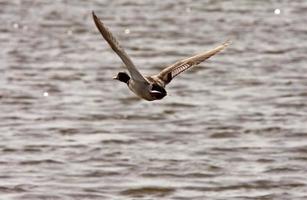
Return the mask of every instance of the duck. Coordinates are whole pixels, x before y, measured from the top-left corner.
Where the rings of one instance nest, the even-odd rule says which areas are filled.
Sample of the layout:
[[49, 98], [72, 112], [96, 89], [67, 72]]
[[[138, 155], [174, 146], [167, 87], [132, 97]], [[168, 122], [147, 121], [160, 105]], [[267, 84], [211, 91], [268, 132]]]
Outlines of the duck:
[[116, 76], [113, 77], [113, 79], [125, 83], [132, 92], [137, 96], [142, 99], [149, 101], [160, 100], [167, 96], [166, 86], [177, 76], [183, 72], [203, 62], [212, 56], [218, 53], [224, 49], [230, 44], [230, 39], [220, 45], [208, 51], [203, 52], [187, 58], [178, 61], [166, 67], [157, 74], [149, 76], [142, 75], [125, 51], [120, 45], [117, 40], [111, 32], [105, 25], [97, 16], [93, 10], [92, 12], [92, 16], [95, 24], [102, 36], [107, 42], [112, 49], [120, 58], [125, 65], [128, 72], [122, 71], [118, 72]]

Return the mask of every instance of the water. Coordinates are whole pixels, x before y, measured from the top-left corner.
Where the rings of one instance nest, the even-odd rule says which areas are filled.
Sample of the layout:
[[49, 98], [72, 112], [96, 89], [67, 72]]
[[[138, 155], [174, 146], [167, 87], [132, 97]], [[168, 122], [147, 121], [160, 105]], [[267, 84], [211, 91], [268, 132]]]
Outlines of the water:
[[[167, 0], [161, 1], [97, 0], [88, 2], [60, 0], [52, 1], [0, 0], [1, 25], [0, 30], [1, 58], [0, 101], [0, 199], [13, 200], [58, 199], [62, 200], [91, 199], [200, 199], [307, 199], [307, 124], [307, 68], [306, 64], [307, 42], [306, 15], [307, 1], [185, 1]], [[141, 71], [146, 74], [154, 74], [167, 65], [198, 52], [208, 50], [228, 39], [234, 41], [231, 46], [208, 61], [176, 78], [168, 87], [168, 96], [161, 101], [148, 102], [137, 99], [124, 84], [111, 79], [120, 70], [124, 70], [123, 65], [99, 34], [91, 18], [92, 9], [109, 26]]]

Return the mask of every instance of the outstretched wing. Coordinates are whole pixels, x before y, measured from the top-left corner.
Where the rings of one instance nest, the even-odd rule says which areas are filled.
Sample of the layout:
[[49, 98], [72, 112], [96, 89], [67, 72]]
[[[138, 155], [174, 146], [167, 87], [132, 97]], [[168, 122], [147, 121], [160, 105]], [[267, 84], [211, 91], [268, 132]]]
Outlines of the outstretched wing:
[[209, 51], [198, 54], [189, 58], [184, 59], [177, 62], [169, 66], [164, 69], [158, 74], [155, 76], [159, 79], [164, 82], [164, 85], [168, 84], [172, 79], [181, 73], [194, 66], [197, 65], [202, 62], [219, 52], [225, 48], [230, 44], [230, 41], [226, 41], [226, 42]]
[[133, 79], [139, 81], [146, 82], [145, 78], [142, 75], [137, 69], [133, 63], [132, 61], [124, 50], [119, 44], [116, 39], [108, 29], [108, 28], [104, 26], [104, 25], [95, 14], [94, 11], [92, 13], [94, 21], [96, 25], [96, 26], [105, 40], [107, 41], [110, 46], [117, 54], [119, 56], [126, 66], [132, 78]]

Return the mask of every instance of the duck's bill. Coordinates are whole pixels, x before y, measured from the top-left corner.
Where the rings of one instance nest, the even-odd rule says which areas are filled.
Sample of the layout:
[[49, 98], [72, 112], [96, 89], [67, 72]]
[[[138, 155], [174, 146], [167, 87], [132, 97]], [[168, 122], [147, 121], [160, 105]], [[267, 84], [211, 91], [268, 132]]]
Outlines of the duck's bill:
[[117, 76], [113, 76], [112, 79], [114, 80], [118, 80], [118, 77]]

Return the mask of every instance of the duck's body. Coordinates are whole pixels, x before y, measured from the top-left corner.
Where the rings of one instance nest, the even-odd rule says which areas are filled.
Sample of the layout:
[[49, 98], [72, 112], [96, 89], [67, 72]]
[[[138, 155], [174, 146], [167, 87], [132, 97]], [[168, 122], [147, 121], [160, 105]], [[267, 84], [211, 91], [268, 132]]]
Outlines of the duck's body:
[[202, 53], [196, 55], [186, 59], [181, 60], [167, 67], [157, 74], [152, 76], [143, 76], [137, 69], [133, 63], [124, 50], [120, 46], [115, 38], [112, 34], [104, 25], [93, 12], [93, 18], [96, 25], [98, 29], [102, 35], [109, 44], [111, 48], [115, 51], [125, 64], [129, 72], [130, 76], [125, 72], [120, 72], [113, 78], [122, 82], [126, 83], [130, 90], [136, 94], [139, 97], [148, 101], [159, 100], [165, 97], [167, 94], [165, 87], [175, 77], [179, 74], [188, 69], [204, 61], [222, 50], [229, 45], [229, 42], [226, 42], [219, 46], [209, 51]]
[[[167, 93], [164, 87], [166, 86], [162, 85], [160, 81], [156, 80], [152, 77], [145, 77], [146, 81], [147, 82], [145, 82], [134, 80], [129, 77], [129, 80], [127, 81], [123, 81], [117, 76], [113, 78], [121, 81], [127, 84], [128, 88], [133, 92], [139, 97], [146, 100], [151, 101], [155, 100], [159, 100], [163, 98], [167, 95]], [[125, 74], [125, 76], [129, 76], [128, 74], [124, 72], [120, 72], [119, 74]]]
[[[150, 83], [139, 82], [131, 79], [128, 84], [129, 89], [133, 92], [139, 97], [141, 98], [149, 101], [156, 100], [155, 96], [153, 96], [150, 92], [152, 88]], [[159, 99], [161, 99], [165, 96], [164, 94], [164, 96]]]

